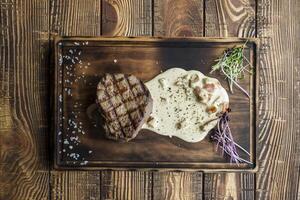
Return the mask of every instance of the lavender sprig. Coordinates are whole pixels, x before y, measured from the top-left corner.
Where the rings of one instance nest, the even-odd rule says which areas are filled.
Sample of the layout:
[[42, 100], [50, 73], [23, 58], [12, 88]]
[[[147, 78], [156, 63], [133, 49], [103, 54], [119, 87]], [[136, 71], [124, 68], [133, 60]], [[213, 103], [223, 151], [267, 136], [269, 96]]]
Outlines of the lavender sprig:
[[230, 163], [240, 163], [244, 162], [249, 164], [253, 164], [252, 163], [240, 157], [238, 153], [237, 148], [238, 148], [243, 151], [248, 155], [250, 156], [249, 152], [248, 152], [243, 148], [241, 146], [234, 142], [229, 125], [229, 123], [230, 119], [228, 114], [230, 111], [230, 109], [227, 109], [220, 117], [218, 122], [217, 127], [210, 136], [211, 140], [215, 141], [217, 143], [216, 146], [216, 151], [219, 147], [222, 151], [222, 152], [223, 157], [225, 152], [230, 159]]

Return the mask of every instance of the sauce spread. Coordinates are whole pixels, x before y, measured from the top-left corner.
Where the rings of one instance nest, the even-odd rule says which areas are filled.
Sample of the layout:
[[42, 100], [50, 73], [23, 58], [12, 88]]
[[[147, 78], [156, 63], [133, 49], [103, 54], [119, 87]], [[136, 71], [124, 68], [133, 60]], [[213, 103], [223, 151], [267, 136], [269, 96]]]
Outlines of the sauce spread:
[[145, 84], [149, 90], [153, 99], [153, 110], [151, 115], [147, 122], [143, 126], [143, 128], [148, 129], [159, 134], [170, 137], [175, 136], [187, 142], [198, 142], [204, 139], [210, 130], [216, 126], [218, 118], [218, 115], [228, 107], [229, 101], [228, 95], [225, 89], [221, 85], [217, 79], [211, 78], [204, 75], [200, 72], [195, 70], [187, 71], [180, 68], [172, 68], [160, 74]]

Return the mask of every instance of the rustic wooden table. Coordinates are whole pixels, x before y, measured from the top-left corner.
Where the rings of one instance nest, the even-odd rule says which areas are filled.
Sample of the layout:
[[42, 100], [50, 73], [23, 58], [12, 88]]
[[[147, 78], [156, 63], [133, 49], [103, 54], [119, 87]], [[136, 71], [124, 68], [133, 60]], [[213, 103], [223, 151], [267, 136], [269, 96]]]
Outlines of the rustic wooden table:
[[[13, 199], [23, 200], [36, 199], [126, 199], [175, 199], [252, 199], [291, 200], [300, 198], [299, 174], [300, 150], [296, 143], [300, 141], [300, 35], [299, 0], [105, 0], [0, 0], [0, 9], [0, 116], [0, 199], [6, 200]], [[53, 68], [50, 61], [50, 45], [54, 35], [115, 36], [189, 36], [256, 37], [260, 38], [259, 61], [260, 82], [259, 91], [259, 159], [259, 170], [257, 174], [245, 173], [216, 173], [206, 174], [199, 172], [150, 172], [120, 171], [52, 171], [52, 151], [50, 147], [52, 135], [50, 128], [51, 85], [53, 81], [49, 74]]]

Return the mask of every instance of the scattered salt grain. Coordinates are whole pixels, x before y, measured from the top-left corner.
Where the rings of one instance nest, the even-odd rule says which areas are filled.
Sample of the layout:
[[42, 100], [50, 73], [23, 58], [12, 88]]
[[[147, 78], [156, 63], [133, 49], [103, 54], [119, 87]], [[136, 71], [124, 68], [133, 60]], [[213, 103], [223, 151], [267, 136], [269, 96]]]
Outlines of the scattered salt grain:
[[88, 161], [83, 161], [85, 162], [81, 162], [80, 165], [87, 165], [88, 163]]
[[66, 138], [64, 141], [64, 144], [69, 144], [69, 142]]

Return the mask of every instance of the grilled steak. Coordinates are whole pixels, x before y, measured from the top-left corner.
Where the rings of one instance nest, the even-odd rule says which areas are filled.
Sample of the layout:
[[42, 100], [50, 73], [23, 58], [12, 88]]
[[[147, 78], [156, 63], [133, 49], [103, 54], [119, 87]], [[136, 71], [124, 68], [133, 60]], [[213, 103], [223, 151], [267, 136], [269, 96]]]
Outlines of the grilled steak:
[[148, 118], [152, 110], [152, 106], [153, 102], [149, 91], [141, 80], [132, 75], [116, 74], [105, 74], [101, 79], [97, 87], [97, 102], [101, 114], [106, 137], [115, 140], [128, 141], [136, 137], [139, 131]]

